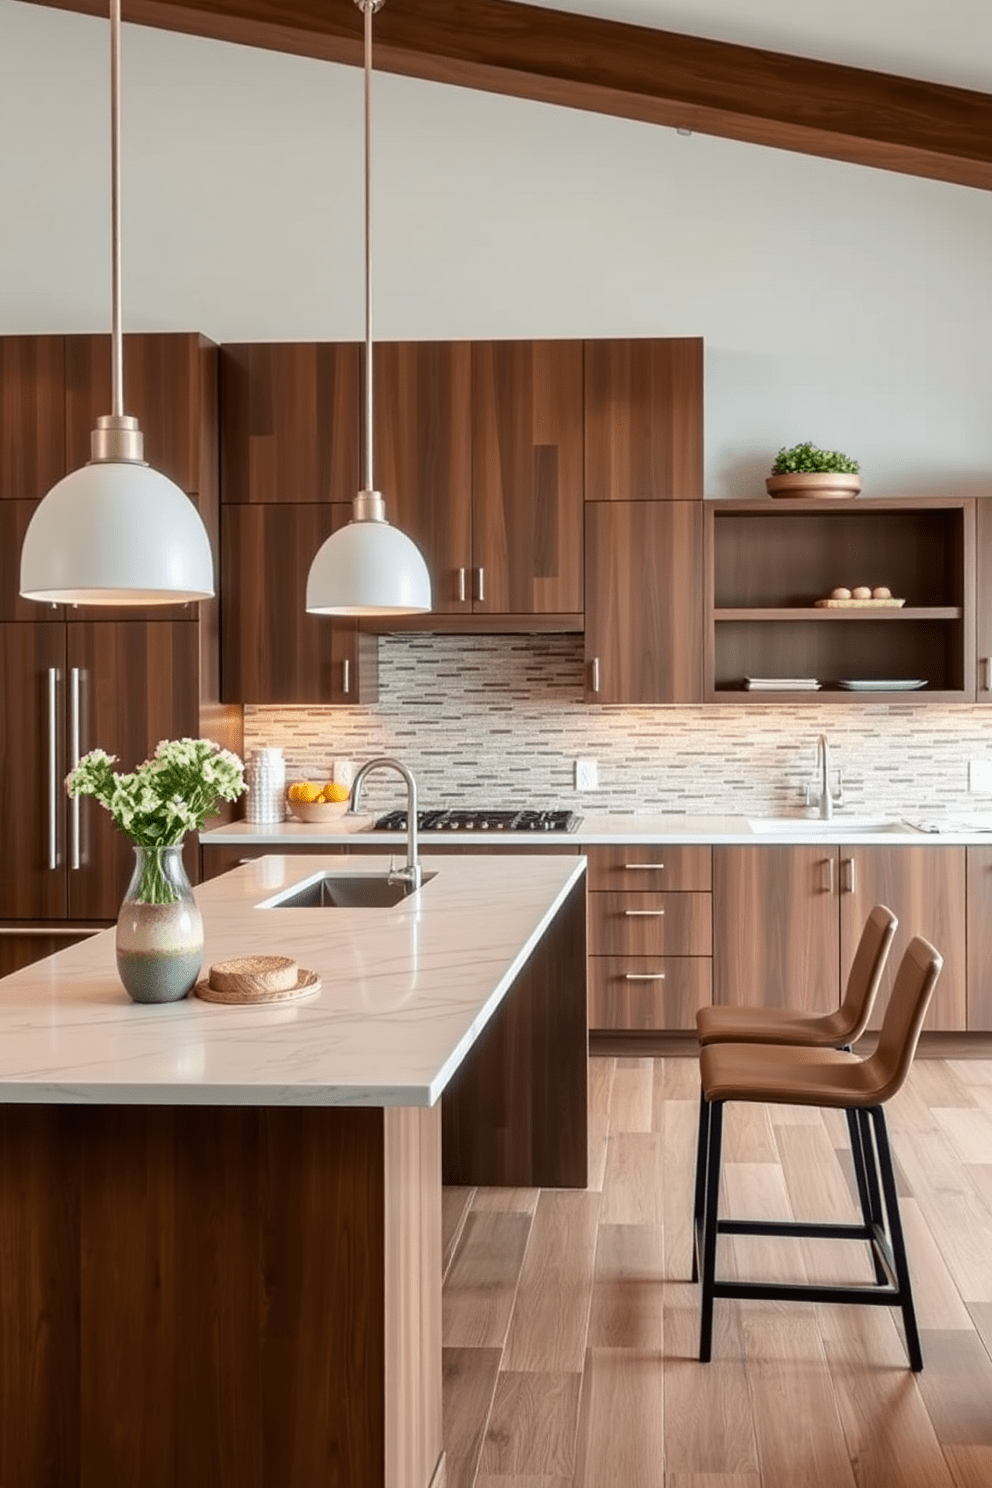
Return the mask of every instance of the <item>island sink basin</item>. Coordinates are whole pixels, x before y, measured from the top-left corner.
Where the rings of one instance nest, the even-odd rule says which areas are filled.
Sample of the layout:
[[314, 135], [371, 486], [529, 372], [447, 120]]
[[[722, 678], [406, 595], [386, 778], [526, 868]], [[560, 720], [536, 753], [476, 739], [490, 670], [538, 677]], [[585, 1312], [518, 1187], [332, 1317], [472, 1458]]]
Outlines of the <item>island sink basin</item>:
[[[282, 895], [275, 896], [258, 907], [265, 908], [306, 908], [329, 907], [356, 908], [388, 908], [396, 905], [413, 892], [413, 886], [407, 881], [384, 874], [352, 874], [327, 872], [310, 879]], [[427, 883], [436, 874], [424, 873], [422, 882]]]
[[780, 817], [748, 819], [748, 826], [755, 834], [778, 833], [806, 837], [813, 837], [841, 832], [870, 833], [905, 833], [911, 830], [902, 819], [891, 817], [846, 816], [839, 814], [829, 819], [813, 818]]

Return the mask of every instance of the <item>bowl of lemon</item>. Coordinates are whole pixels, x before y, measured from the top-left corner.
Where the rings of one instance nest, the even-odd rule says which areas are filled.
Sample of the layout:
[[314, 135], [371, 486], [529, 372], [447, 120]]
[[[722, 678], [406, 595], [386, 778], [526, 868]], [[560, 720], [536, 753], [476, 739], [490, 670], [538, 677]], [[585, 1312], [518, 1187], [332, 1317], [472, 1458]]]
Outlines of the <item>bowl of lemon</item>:
[[337, 782], [298, 781], [290, 784], [287, 793], [287, 803], [291, 814], [299, 821], [312, 824], [325, 824], [345, 815], [348, 809], [349, 788]]

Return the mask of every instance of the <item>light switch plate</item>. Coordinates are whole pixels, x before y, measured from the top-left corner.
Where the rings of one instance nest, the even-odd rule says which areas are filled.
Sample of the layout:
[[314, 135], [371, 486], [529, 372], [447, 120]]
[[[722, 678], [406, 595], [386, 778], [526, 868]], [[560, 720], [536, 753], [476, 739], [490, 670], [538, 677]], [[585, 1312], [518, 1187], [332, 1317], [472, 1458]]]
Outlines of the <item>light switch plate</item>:
[[598, 765], [596, 759], [580, 758], [574, 761], [574, 775], [575, 789], [581, 791], [598, 789]]
[[969, 761], [968, 788], [970, 792], [979, 794], [992, 795], [992, 759], [973, 759]]

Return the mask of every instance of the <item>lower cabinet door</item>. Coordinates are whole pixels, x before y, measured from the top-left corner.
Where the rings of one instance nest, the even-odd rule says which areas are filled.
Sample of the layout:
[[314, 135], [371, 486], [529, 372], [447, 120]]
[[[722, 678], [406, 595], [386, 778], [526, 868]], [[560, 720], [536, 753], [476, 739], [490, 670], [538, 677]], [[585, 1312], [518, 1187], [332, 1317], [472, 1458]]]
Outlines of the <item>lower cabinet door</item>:
[[634, 957], [630, 956], [590, 956], [588, 962], [589, 1025], [591, 1029], [614, 1030], [695, 1030], [697, 1008], [710, 1004], [712, 992], [712, 959], [707, 956]]
[[965, 847], [921, 845], [867, 846], [840, 848], [841, 972], [845, 980], [866, 918], [874, 904], [885, 904], [900, 920], [869, 1027], [880, 1027], [898, 965], [909, 941], [918, 934], [927, 938], [942, 955], [944, 962], [923, 1030], [964, 1031], [967, 1022], [965, 897], [966, 891]]
[[713, 854], [713, 924], [714, 1000], [718, 1004], [763, 1006], [820, 1012], [831, 1010], [839, 1003], [838, 848], [830, 846], [744, 846], [716, 845]]

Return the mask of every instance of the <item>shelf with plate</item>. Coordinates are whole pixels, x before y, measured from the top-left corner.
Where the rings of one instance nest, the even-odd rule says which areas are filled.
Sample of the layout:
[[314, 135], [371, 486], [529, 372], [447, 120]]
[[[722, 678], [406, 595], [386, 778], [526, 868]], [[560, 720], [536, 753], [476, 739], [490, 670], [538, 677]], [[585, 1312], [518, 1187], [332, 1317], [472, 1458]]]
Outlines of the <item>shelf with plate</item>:
[[[974, 697], [975, 649], [975, 502], [968, 498], [915, 498], [829, 502], [803, 499], [783, 505], [769, 501], [705, 501], [706, 698], [712, 702], [775, 703], [903, 701], [914, 703], [968, 701]], [[894, 597], [885, 602], [840, 602], [830, 599], [836, 588], [886, 587]], [[794, 679], [805, 679], [819, 686], [796, 686]], [[794, 685], [774, 688], [776, 678]]]

